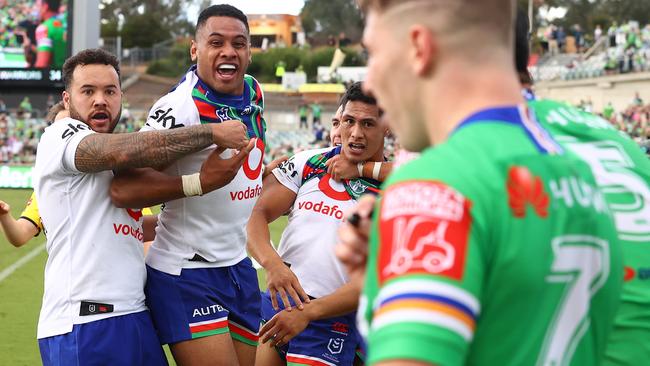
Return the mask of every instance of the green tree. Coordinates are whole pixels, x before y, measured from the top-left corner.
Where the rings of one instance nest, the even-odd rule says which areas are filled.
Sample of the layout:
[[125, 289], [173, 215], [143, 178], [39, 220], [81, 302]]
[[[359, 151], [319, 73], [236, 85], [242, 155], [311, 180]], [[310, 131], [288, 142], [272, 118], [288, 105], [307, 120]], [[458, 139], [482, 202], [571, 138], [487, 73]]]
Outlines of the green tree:
[[360, 11], [355, 0], [306, 0], [300, 15], [303, 28], [307, 36], [318, 44], [325, 42], [328, 36], [338, 37], [339, 33], [343, 32], [353, 41], [358, 41], [361, 37], [363, 27], [363, 23]]
[[150, 16], [146, 14], [137, 14], [128, 17], [125, 22], [124, 26], [121, 33], [123, 40], [123, 44], [125, 48], [139, 47], [143, 47], [147, 48], [152, 46], [157, 43], [170, 39], [171, 35], [170, 31], [163, 25], [159, 19]]
[[193, 33], [193, 25], [187, 20], [186, 11], [188, 5], [196, 3], [197, 0], [102, 0], [100, 5], [102, 22], [101, 33], [102, 37], [116, 37], [118, 33], [117, 28], [118, 16], [124, 16], [124, 23], [121, 35], [125, 47], [149, 47], [154, 43], [166, 40], [174, 36], [185, 36]]

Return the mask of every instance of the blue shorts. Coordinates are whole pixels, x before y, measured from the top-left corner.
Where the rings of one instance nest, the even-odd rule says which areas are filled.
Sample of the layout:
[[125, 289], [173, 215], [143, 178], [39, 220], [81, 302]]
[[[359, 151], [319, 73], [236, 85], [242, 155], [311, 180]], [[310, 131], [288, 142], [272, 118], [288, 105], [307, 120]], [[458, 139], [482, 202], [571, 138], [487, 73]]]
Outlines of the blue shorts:
[[[287, 364], [298, 365], [342, 365], [347, 366], [353, 364], [358, 343], [355, 321], [355, 313], [351, 313], [344, 316], [334, 317], [310, 322], [305, 330], [292, 339], [284, 346], [276, 348], [281, 356], [285, 358]], [[273, 309], [269, 292], [262, 294], [262, 317], [264, 322], [270, 321], [275, 314], [279, 312]], [[278, 303], [282, 305], [282, 301], [278, 294]], [[290, 299], [291, 305], [295, 305]]]
[[257, 273], [248, 257], [235, 265], [227, 267], [188, 269], [183, 269], [179, 276], [168, 274], [147, 266], [147, 280], [145, 288], [146, 301], [151, 313], [161, 344], [171, 344], [212, 335], [230, 333], [232, 339], [257, 347], [261, 314], [260, 309], [261, 303]]
[[75, 324], [71, 333], [44, 338], [38, 340], [43, 366], [58, 365], [73, 366], [98, 365], [168, 365], [165, 355], [156, 335], [149, 312], [145, 311], [136, 313], [113, 317], [82, 324]]

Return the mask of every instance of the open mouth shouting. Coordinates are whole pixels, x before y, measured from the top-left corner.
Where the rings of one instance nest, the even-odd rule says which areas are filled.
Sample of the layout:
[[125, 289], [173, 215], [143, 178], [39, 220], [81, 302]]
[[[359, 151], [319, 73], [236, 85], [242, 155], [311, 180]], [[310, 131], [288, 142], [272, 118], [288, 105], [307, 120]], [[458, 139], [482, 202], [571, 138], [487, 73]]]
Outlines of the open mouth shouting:
[[89, 123], [90, 122], [94, 127], [95, 125], [95, 129], [107, 126], [110, 124], [111, 117], [109, 112], [105, 111], [96, 111], [91, 114]]
[[366, 150], [366, 145], [362, 143], [356, 142], [352, 142], [348, 144], [350, 154], [356, 156], [360, 156], [364, 154]]
[[218, 76], [222, 81], [227, 82], [232, 80], [236, 77], [238, 69], [237, 65], [233, 63], [222, 63], [220, 64], [219, 64], [216, 71]]

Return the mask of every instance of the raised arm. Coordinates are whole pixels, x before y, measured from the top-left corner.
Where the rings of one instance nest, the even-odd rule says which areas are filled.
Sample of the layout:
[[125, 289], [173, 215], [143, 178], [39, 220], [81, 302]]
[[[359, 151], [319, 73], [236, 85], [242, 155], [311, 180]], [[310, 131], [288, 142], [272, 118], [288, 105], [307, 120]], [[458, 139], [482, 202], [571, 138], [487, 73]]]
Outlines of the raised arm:
[[106, 170], [116, 170], [147, 167], [161, 168], [184, 156], [201, 150], [213, 144], [227, 148], [242, 149], [248, 142], [245, 126], [241, 122], [235, 121], [228, 121], [218, 124], [200, 125], [161, 131], [153, 131], [122, 134], [92, 134], [83, 138], [77, 147], [75, 154], [75, 166], [80, 172], [93, 173]]
[[279, 293], [287, 310], [292, 309], [287, 295], [291, 296], [299, 308], [303, 308], [302, 301], [309, 302], [309, 298], [301, 286], [296, 276], [282, 260], [271, 244], [268, 224], [281, 216], [291, 208], [296, 198], [296, 193], [282, 185], [272, 173], [264, 179], [262, 193], [253, 210], [247, 226], [247, 234], [248, 240], [247, 245], [249, 253], [264, 267], [267, 273], [267, 284], [271, 297], [273, 307], [277, 310], [278, 306], [276, 294]]
[[22, 246], [39, 233], [39, 230], [35, 223], [33, 223], [26, 219], [20, 218], [17, 220], [12, 217], [10, 211], [10, 205], [0, 200], [0, 225], [7, 239], [13, 246], [18, 247]]

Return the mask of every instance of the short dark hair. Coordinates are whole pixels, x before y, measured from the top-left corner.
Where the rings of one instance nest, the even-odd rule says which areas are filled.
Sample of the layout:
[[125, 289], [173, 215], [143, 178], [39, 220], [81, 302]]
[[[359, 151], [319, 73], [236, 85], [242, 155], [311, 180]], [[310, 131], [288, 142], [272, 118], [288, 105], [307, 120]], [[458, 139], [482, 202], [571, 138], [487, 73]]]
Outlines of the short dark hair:
[[521, 82], [531, 83], [532, 79], [529, 74], [528, 68], [529, 54], [529, 22], [528, 17], [525, 12], [520, 9], [517, 12], [515, 27], [515, 50], [514, 55], [516, 68]]
[[224, 4], [210, 6], [201, 11], [197, 20], [195, 31], [196, 33], [203, 26], [204, 26], [208, 19], [212, 17], [229, 17], [234, 18], [241, 21], [245, 26], [247, 33], [250, 33], [250, 30], [247, 17], [242, 11], [232, 5]]
[[376, 99], [372, 96], [365, 94], [363, 91], [361, 82], [354, 82], [347, 88], [345, 92], [342, 96], [340, 100], [339, 105], [345, 109], [348, 102], [357, 101], [362, 102], [366, 104], [373, 105], [377, 105]]
[[63, 80], [66, 90], [68, 90], [71, 84], [74, 70], [79, 66], [98, 64], [109, 65], [113, 67], [117, 73], [119, 80], [120, 74], [119, 60], [113, 54], [101, 49], [87, 49], [79, 52], [75, 55], [67, 59], [63, 65], [62, 71], [63, 73]]
[[61, 0], [44, 0], [46, 1], [42, 1], [47, 4], [49, 9], [54, 11], [57, 12], [58, 12], [59, 9], [61, 4]]

